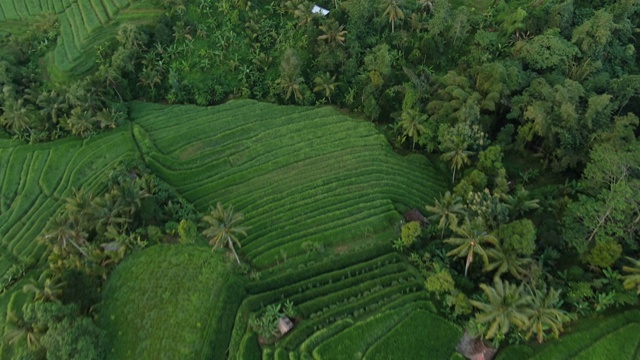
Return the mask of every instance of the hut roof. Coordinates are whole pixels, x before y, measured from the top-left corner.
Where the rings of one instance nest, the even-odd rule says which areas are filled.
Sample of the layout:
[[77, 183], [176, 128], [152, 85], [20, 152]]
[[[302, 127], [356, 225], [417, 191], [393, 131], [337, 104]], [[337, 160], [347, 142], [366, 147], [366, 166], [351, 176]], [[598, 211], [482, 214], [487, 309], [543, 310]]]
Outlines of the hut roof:
[[487, 346], [481, 338], [471, 336], [468, 331], [465, 331], [462, 338], [456, 346], [456, 350], [470, 360], [492, 360], [498, 350]]
[[283, 335], [290, 331], [294, 326], [293, 322], [287, 317], [281, 317], [278, 321], [278, 328], [281, 334], [282, 335]]
[[422, 226], [426, 226], [430, 225], [426, 217], [418, 210], [414, 208], [405, 212], [403, 215], [405, 221], [410, 222], [415, 221], [420, 222]]

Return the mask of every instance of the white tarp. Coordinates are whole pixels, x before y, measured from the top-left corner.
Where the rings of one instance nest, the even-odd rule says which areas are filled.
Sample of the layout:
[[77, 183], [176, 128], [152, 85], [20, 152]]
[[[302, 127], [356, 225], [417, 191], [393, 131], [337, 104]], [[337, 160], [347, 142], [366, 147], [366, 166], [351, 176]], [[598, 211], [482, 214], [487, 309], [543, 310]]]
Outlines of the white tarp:
[[329, 12], [329, 10], [323, 8], [316, 5], [314, 5], [311, 11], [311, 12], [316, 14], [320, 14], [324, 16], [326, 16]]

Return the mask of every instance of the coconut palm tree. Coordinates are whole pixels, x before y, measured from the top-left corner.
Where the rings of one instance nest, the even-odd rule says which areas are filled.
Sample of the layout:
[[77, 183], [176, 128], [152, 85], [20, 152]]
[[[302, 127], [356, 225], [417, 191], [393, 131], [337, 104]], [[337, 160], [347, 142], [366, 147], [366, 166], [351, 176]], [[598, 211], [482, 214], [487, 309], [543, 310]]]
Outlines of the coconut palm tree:
[[209, 239], [213, 250], [227, 245], [240, 265], [240, 260], [235, 250], [234, 244], [241, 248], [241, 244], [236, 236], [241, 235], [246, 236], [247, 227], [238, 226], [244, 219], [243, 213], [234, 213], [232, 205], [226, 209], [223, 207], [222, 203], [218, 202], [215, 208], [212, 207], [209, 214], [205, 215], [202, 220], [209, 226], [201, 233]]
[[323, 25], [319, 26], [319, 29], [322, 30], [323, 34], [318, 36], [317, 40], [326, 40], [329, 45], [342, 44], [344, 43], [347, 32], [344, 28], [344, 25], [340, 25], [337, 21], [333, 19], [328, 19]]
[[0, 124], [4, 126], [9, 130], [17, 134], [23, 133], [31, 130], [32, 120], [33, 117], [29, 106], [25, 105], [23, 99], [13, 100], [15, 99], [7, 99], [5, 96], [4, 103], [1, 108], [2, 112], [0, 116]]
[[494, 287], [482, 283], [480, 286], [487, 298], [487, 302], [483, 302], [470, 300], [471, 305], [482, 312], [476, 314], [476, 320], [480, 323], [490, 323], [488, 331], [484, 336], [485, 339], [491, 339], [499, 332], [504, 336], [514, 324], [519, 329], [525, 329], [529, 321], [529, 317], [533, 314], [531, 308], [532, 297], [525, 292], [522, 285], [518, 286], [511, 284], [507, 281], [494, 279]]
[[312, 11], [313, 5], [310, 1], [305, 1], [298, 5], [294, 11], [294, 16], [298, 21], [298, 26], [304, 26], [310, 24], [316, 16]]
[[24, 338], [26, 341], [28, 349], [32, 351], [35, 351], [41, 347], [40, 337], [46, 332], [46, 328], [35, 322], [29, 320], [13, 311], [9, 311], [7, 315], [8, 324], [7, 324], [4, 336], [4, 340], [10, 345], [15, 343]]
[[529, 192], [520, 185], [514, 195], [501, 194], [503, 200], [511, 211], [516, 217], [521, 216], [530, 211], [540, 208], [539, 201], [538, 199], [529, 199]]
[[75, 226], [86, 230], [87, 229], [92, 226], [93, 221], [96, 209], [93, 203], [94, 199], [92, 193], [86, 192], [84, 190], [80, 190], [73, 188], [71, 196], [65, 198], [65, 210], [68, 218]]
[[40, 113], [45, 116], [49, 117], [54, 124], [58, 124], [60, 121], [60, 117], [68, 111], [68, 105], [65, 101], [65, 96], [55, 89], [49, 91], [45, 91], [39, 94], [36, 101], [37, 105], [41, 108]]
[[467, 145], [466, 143], [462, 143], [452, 150], [441, 155], [441, 158], [446, 161], [451, 161], [451, 168], [453, 171], [452, 182], [455, 182], [455, 178], [456, 172], [466, 165], [470, 164], [469, 156], [473, 154], [473, 152], [466, 150]]
[[623, 271], [630, 273], [623, 276], [624, 282], [624, 287], [630, 290], [634, 288], [636, 289], [638, 295], [640, 295], [640, 260], [636, 260], [629, 257], [626, 258], [632, 262], [633, 266], [623, 266]]
[[324, 94], [328, 99], [331, 104], [331, 95], [335, 90], [335, 88], [339, 83], [335, 81], [336, 79], [335, 75], [331, 76], [328, 72], [317, 76], [314, 80], [314, 84], [316, 85], [313, 89], [314, 92], [324, 92]]
[[276, 84], [279, 85], [283, 92], [285, 101], [288, 101], [292, 94], [293, 94], [296, 102], [300, 102], [303, 100], [302, 87], [304, 80], [301, 76], [296, 76], [286, 75], [276, 80]]
[[133, 216], [142, 205], [142, 199], [151, 196], [148, 192], [142, 188], [142, 184], [139, 178], [129, 181], [125, 181], [119, 184], [112, 191], [112, 196], [116, 198], [124, 213], [129, 216]]
[[54, 219], [53, 223], [50, 226], [50, 230], [45, 233], [43, 240], [48, 243], [58, 247], [63, 250], [68, 251], [74, 249], [86, 257], [88, 256], [85, 247], [88, 234], [76, 226], [65, 214], [59, 213]]
[[117, 194], [113, 193], [108, 193], [103, 196], [98, 198], [94, 201], [96, 222], [95, 227], [96, 231], [99, 235], [103, 235], [110, 225], [119, 230], [124, 229], [131, 220], [128, 214], [128, 210], [123, 202], [119, 200]]
[[455, 248], [447, 253], [447, 256], [462, 257], [466, 257], [465, 268], [465, 276], [467, 275], [468, 269], [471, 264], [474, 260], [474, 255], [476, 254], [482, 257], [485, 267], [489, 265], [488, 256], [482, 245], [487, 244], [495, 245], [497, 241], [495, 237], [489, 234], [476, 222], [471, 222], [467, 219], [461, 227], [453, 227], [453, 231], [459, 236], [444, 240], [444, 242], [455, 246]]
[[66, 119], [65, 124], [69, 131], [74, 135], [85, 137], [94, 133], [94, 125], [93, 110], [87, 110], [82, 107], [78, 106], [73, 109], [72, 110], [68, 118]]
[[556, 339], [563, 330], [562, 325], [572, 320], [571, 315], [559, 308], [562, 304], [560, 297], [561, 290], [549, 289], [545, 289], [541, 290], [535, 289], [531, 291], [531, 309], [526, 327], [527, 333], [525, 337], [528, 340], [535, 332], [538, 343], [542, 343], [544, 339], [545, 331], [550, 329]]
[[39, 277], [38, 281], [32, 280], [27, 284], [23, 286], [23, 292], [33, 292], [35, 301], [45, 301], [58, 302], [63, 290], [65, 283], [60, 281], [60, 277], [52, 276], [45, 271]]
[[485, 266], [484, 271], [495, 271], [494, 278], [500, 278], [501, 274], [509, 273], [517, 279], [521, 279], [526, 272], [525, 267], [531, 262], [531, 258], [525, 258], [519, 257], [515, 251], [505, 249], [497, 242], [495, 247], [487, 250], [487, 253], [489, 257], [489, 264]]
[[380, 8], [384, 11], [383, 16], [388, 16], [390, 22], [392, 27], [392, 33], [395, 29], [395, 23], [396, 21], [404, 19], [404, 14], [400, 6], [403, 5], [403, 0], [382, 0], [380, 3]]
[[421, 114], [417, 111], [413, 109], [409, 109], [402, 112], [400, 121], [400, 125], [402, 129], [403, 143], [407, 136], [412, 139], [412, 150], [415, 150], [415, 146], [416, 140], [420, 138], [423, 134], [427, 132], [426, 128], [423, 124], [427, 117], [425, 114]]
[[461, 202], [461, 197], [453, 195], [448, 191], [447, 191], [440, 200], [434, 199], [435, 201], [434, 206], [425, 206], [426, 210], [434, 214], [427, 219], [431, 221], [438, 221], [438, 228], [442, 229], [441, 239], [443, 236], [444, 231], [447, 226], [457, 226], [459, 218], [466, 216], [466, 212], [464, 206]]

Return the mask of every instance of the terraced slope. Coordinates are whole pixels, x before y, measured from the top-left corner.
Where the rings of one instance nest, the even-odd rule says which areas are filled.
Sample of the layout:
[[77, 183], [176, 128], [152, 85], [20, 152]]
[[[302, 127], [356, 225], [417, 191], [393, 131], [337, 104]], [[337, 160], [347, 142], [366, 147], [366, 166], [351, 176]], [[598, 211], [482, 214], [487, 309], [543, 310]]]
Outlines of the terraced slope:
[[13, 283], [16, 279], [20, 279], [44, 261], [44, 246], [35, 241], [37, 237], [63, 205], [63, 198], [70, 195], [73, 188], [81, 188], [97, 193], [103, 188], [107, 173], [120, 161], [138, 156], [128, 127], [88, 140], [70, 139], [46, 144], [29, 146], [7, 141], [0, 141], [0, 286], [0, 333], [3, 333], [7, 306], [10, 298], [15, 291], [20, 291], [21, 287]]
[[258, 268], [269, 267], [280, 261], [303, 253], [302, 244], [309, 241], [323, 244], [339, 251], [362, 244], [380, 231], [391, 228], [398, 222], [398, 210], [422, 206], [443, 191], [446, 185], [445, 172], [437, 169], [423, 157], [415, 156], [402, 157], [394, 153], [385, 139], [372, 124], [344, 116], [329, 107], [317, 108], [276, 106], [243, 99], [212, 108], [188, 106], [168, 106], [140, 103], [132, 104], [132, 114], [137, 119], [134, 134], [151, 168], [202, 211], [219, 201], [233, 205], [245, 214], [246, 225], [251, 226], [249, 236], [242, 240], [242, 254]]
[[95, 47], [101, 45], [108, 39], [113, 36], [118, 25], [123, 22], [139, 22], [148, 21], [160, 14], [149, 1], [117, 0], [0, 0], [0, 31], [11, 32], [20, 32], [36, 16], [53, 14], [57, 17], [60, 27], [60, 32], [57, 44], [49, 58], [50, 71], [54, 73], [60, 71], [66, 74], [75, 75], [85, 74], [94, 65]]
[[249, 314], [269, 304], [281, 302], [285, 299], [293, 302], [298, 310], [299, 324], [274, 347], [266, 348], [262, 357], [266, 359], [279, 358], [283, 356], [297, 358], [303, 355], [316, 358], [335, 358], [332, 350], [338, 341], [342, 354], [361, 355], [379, 339], [413, 313], [422, 309], [432, 312], [436, 310], [428, 299], [428, 295], [424, 290], [421, 278], [412, 267], [408, 266], [399, 255], [391, 253], [383, 246], [375, 246], [345, 254], [330, 256], [318, 263], [292, 265], [293, 270], [250, 285], [247, 290], [254, 293], [247, 297], [239, 309], [234, 326], [229, 358], [250, 359], [255, 358], [255, 336], [246, 324]]
[[[161, 277], [169, 287], [155, 299], [173, 298], [175, 289], [188, 305], [199, 309], [191, 317], [205, 319], [200, 324], [207, 334], [227, 334], [210, 343], [196, 336], [203, 331], [186, 330], [184, 341], [171, 342], [177, 350], [191, 351], [191, 342], [202, 344], [202, 352], [220, 358], [225, 356], [255, 359], [251, 354], [286, 356], [300, 354], [311, 356], [325, 342], [366, 320], [372, 333], [360, 347], [362, 354], [412, 313], [434, 310], [423, 287], [422, 280], [413, 268], [391, 253], [390, 242], [396, 234], [400, 211], [422, 206], [445, 189], [447, 172], [436, 168], [421, 156], [397, 156], [371, 123], [343, 116], [331, 108], [285, 107], [249, 101], [234, 101], [218, 107], [169, 106], [141, 103], [131, 104], [133, 125], [86, 141], [70, 140], [35, 146], [23, 146], [0, 140], [0, 179], [2, 186], [0, 224], [3, 264], [37, 264], [42, 260], [43, 250], [34, 240], [74, 187], [83, 187], [99, 193], [104, 175], [119, 159], [142, 156], [152, 170], [203, 212], [218, 201], [233, 205], [245, 214], [250, 236], [242, 240], [240, 255], [261, 271], [262, 279], [246, 286], [247, 297], [228, 301], [239, 306], [207, 307], [199, 296], [202, 284], [209, 284], [211, 305], [226, 292], [202, 268], [185, 277], [182, 271], [190, 269], [190, 262], [178, 263], [167, 260], [174, 270]], [[269, 304], [286, 299], [293, 300], [303, 321], [275, 348], [267, 348], [263, 354], [246, 321], [250, 314]], [[104, 326], [120, 329], [133, 315], [125, 309], [138, 289], [129, 283], [143, 287], [154, 282], [143, 270], [139, 278], [115, 280], [103, 312], [116, 323]], [[113, 349], [118, 356], [138, 355], [146, 349], [169, 346], [164, 333], [149, 333], [144, 341], [133, 341], [136, 335], [117, 330], [111, 340], [129, 345]], [[0, 296], [0, 307], [4, 313], [10, 297], [18, 285]], [[166, 311], [159, 316], [147, 321], [169, 323], [174, 315]], [[223, 283], [229, 274], [216, 265], [213, 272]], [[311, 254], [303, 244], [309, 241], [319, 246]]]

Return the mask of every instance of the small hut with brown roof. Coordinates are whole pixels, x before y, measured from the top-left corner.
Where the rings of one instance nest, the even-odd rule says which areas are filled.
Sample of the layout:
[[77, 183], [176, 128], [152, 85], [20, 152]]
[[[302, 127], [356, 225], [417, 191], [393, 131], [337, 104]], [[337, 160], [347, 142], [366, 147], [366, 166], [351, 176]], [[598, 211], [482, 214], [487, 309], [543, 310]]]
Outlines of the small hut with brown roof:
[[288, 317], [284, 316], [278, 320], [278, 324], [277, 325], [279, 330], [281, 334], [281, 336], [284, 335], [292, 329], [293, 329], [294, 325], [292, 321], [288, 318]]
[[488, 347], [482, 339], [478, 337], [474, 337], [470, 335], [468, 331], [465, 330], [462, 338], [456, 346], [456, 350], [468, 359], [471, 360], [491, 360], [495, 355], [498, 349]]
[[406, 211], [403, 215], [404, 218], [406, 222], [414, 222], [412, 221], [420, 222], [423, 227], [425, 227], [429, 225], [429, 221], [427, 219], [418, 209], [414, 208], [413, 209]]

